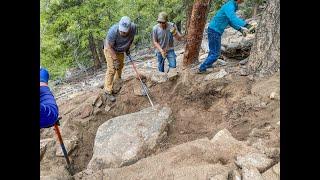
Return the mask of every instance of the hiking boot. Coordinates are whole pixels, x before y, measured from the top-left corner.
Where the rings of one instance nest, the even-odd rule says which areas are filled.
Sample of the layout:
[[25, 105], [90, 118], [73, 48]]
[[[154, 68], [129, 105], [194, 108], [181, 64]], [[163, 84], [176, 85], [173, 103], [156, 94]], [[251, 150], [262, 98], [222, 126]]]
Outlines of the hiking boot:
[[213, 68], [213, 67], [212, 63], [211, 65], [208, 65], [207, 68]]
[[115, 102], [116, 100], [116, 99], [111, 93], [105, 92], [105, 94], [107, 98], [108, 99], [112, 102]]
[[199, 74], [206, 74], [209, 73], [205, 70], [202, 71], [198, 69], [196, 73]]

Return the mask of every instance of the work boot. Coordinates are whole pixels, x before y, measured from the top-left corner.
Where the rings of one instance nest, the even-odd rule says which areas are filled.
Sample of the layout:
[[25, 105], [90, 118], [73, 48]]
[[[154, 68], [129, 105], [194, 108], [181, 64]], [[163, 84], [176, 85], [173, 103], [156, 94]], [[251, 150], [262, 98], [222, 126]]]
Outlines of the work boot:
[[116, 99], [111, 93], [107, 92], [105, 92], [105, 94], [107, 98], [108, 99], [112, 102], [115, 102], [116, 100]]
[[196, 73], [199, 74], [206, 74], [209, 73], [205, 70], [201, 71], [199, 68]]

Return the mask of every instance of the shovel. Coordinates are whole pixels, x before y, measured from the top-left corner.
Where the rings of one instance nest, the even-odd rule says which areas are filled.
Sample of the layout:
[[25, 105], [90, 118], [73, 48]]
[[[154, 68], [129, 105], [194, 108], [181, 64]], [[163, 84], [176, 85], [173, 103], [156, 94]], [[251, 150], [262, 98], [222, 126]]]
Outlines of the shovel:
[[140, 75], [137, 70], [133, 61], [131, 57], [131, 55], [128, 55], [130, 61], [132, 65], [134, 70], [136, 73], [138, 78], [141, 83], [142, 89], [144, 91], [143, 95], [147, 95], [149, 101], [152, 107], [154, 106], [153, 102], [152, 101], [148, 92], [149, 92], [147, 87], [143, 81], [141, 79]]

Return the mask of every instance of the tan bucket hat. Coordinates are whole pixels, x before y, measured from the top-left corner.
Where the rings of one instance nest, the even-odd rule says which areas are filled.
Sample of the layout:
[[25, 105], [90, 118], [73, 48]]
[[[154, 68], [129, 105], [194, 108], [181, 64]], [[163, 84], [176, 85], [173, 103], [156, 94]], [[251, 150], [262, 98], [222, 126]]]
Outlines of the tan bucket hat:
[[168, 16], [166, 12], [160, 12], [158, 16], [157, 22], [167, 22]]

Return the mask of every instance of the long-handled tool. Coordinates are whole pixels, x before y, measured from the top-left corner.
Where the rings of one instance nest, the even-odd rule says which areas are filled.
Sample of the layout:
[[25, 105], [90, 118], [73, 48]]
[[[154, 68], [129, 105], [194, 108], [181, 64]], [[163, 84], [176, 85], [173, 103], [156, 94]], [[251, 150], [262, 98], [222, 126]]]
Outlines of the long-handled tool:
[[65, 158], [68, 166], [69, 168], [71, 165], [67, 152], [62, 139], [59, 128], [58, 127], [58, 123], [57, 123], [55, 124], [54, 125], [54, 129], [56, 133], [61, 147]]
[[132, 65], [135, 72], [136, 72], [137, 76], [140, 81], [142, 85], [142, 89], [143, 89], [145, 94], [146, 94], [148, 98], [150, 103], [152, 106], [153, 107], [154, 105], [152, 101], [148, 92], [147, 86], [144, 84], [140, 76], [140, 75], [137, 70], [133, 61], [131, 57], [131, 55], [128, 55], [130, 61]]
[[67, 169], [71, 175], [74, 175], [74, 168], [70, 162], [67, 152], [67, 151], [63, 142], [62, 137], [58, 126], [59, 124], [60, 126], [59, 121], [61, 118], [62, 117], [59, 117], [57, 122], [54, 125], [54, 129], [57, 135], [60, 145], [62, 149], [62, 151], [66, 160], [67, 164]]

